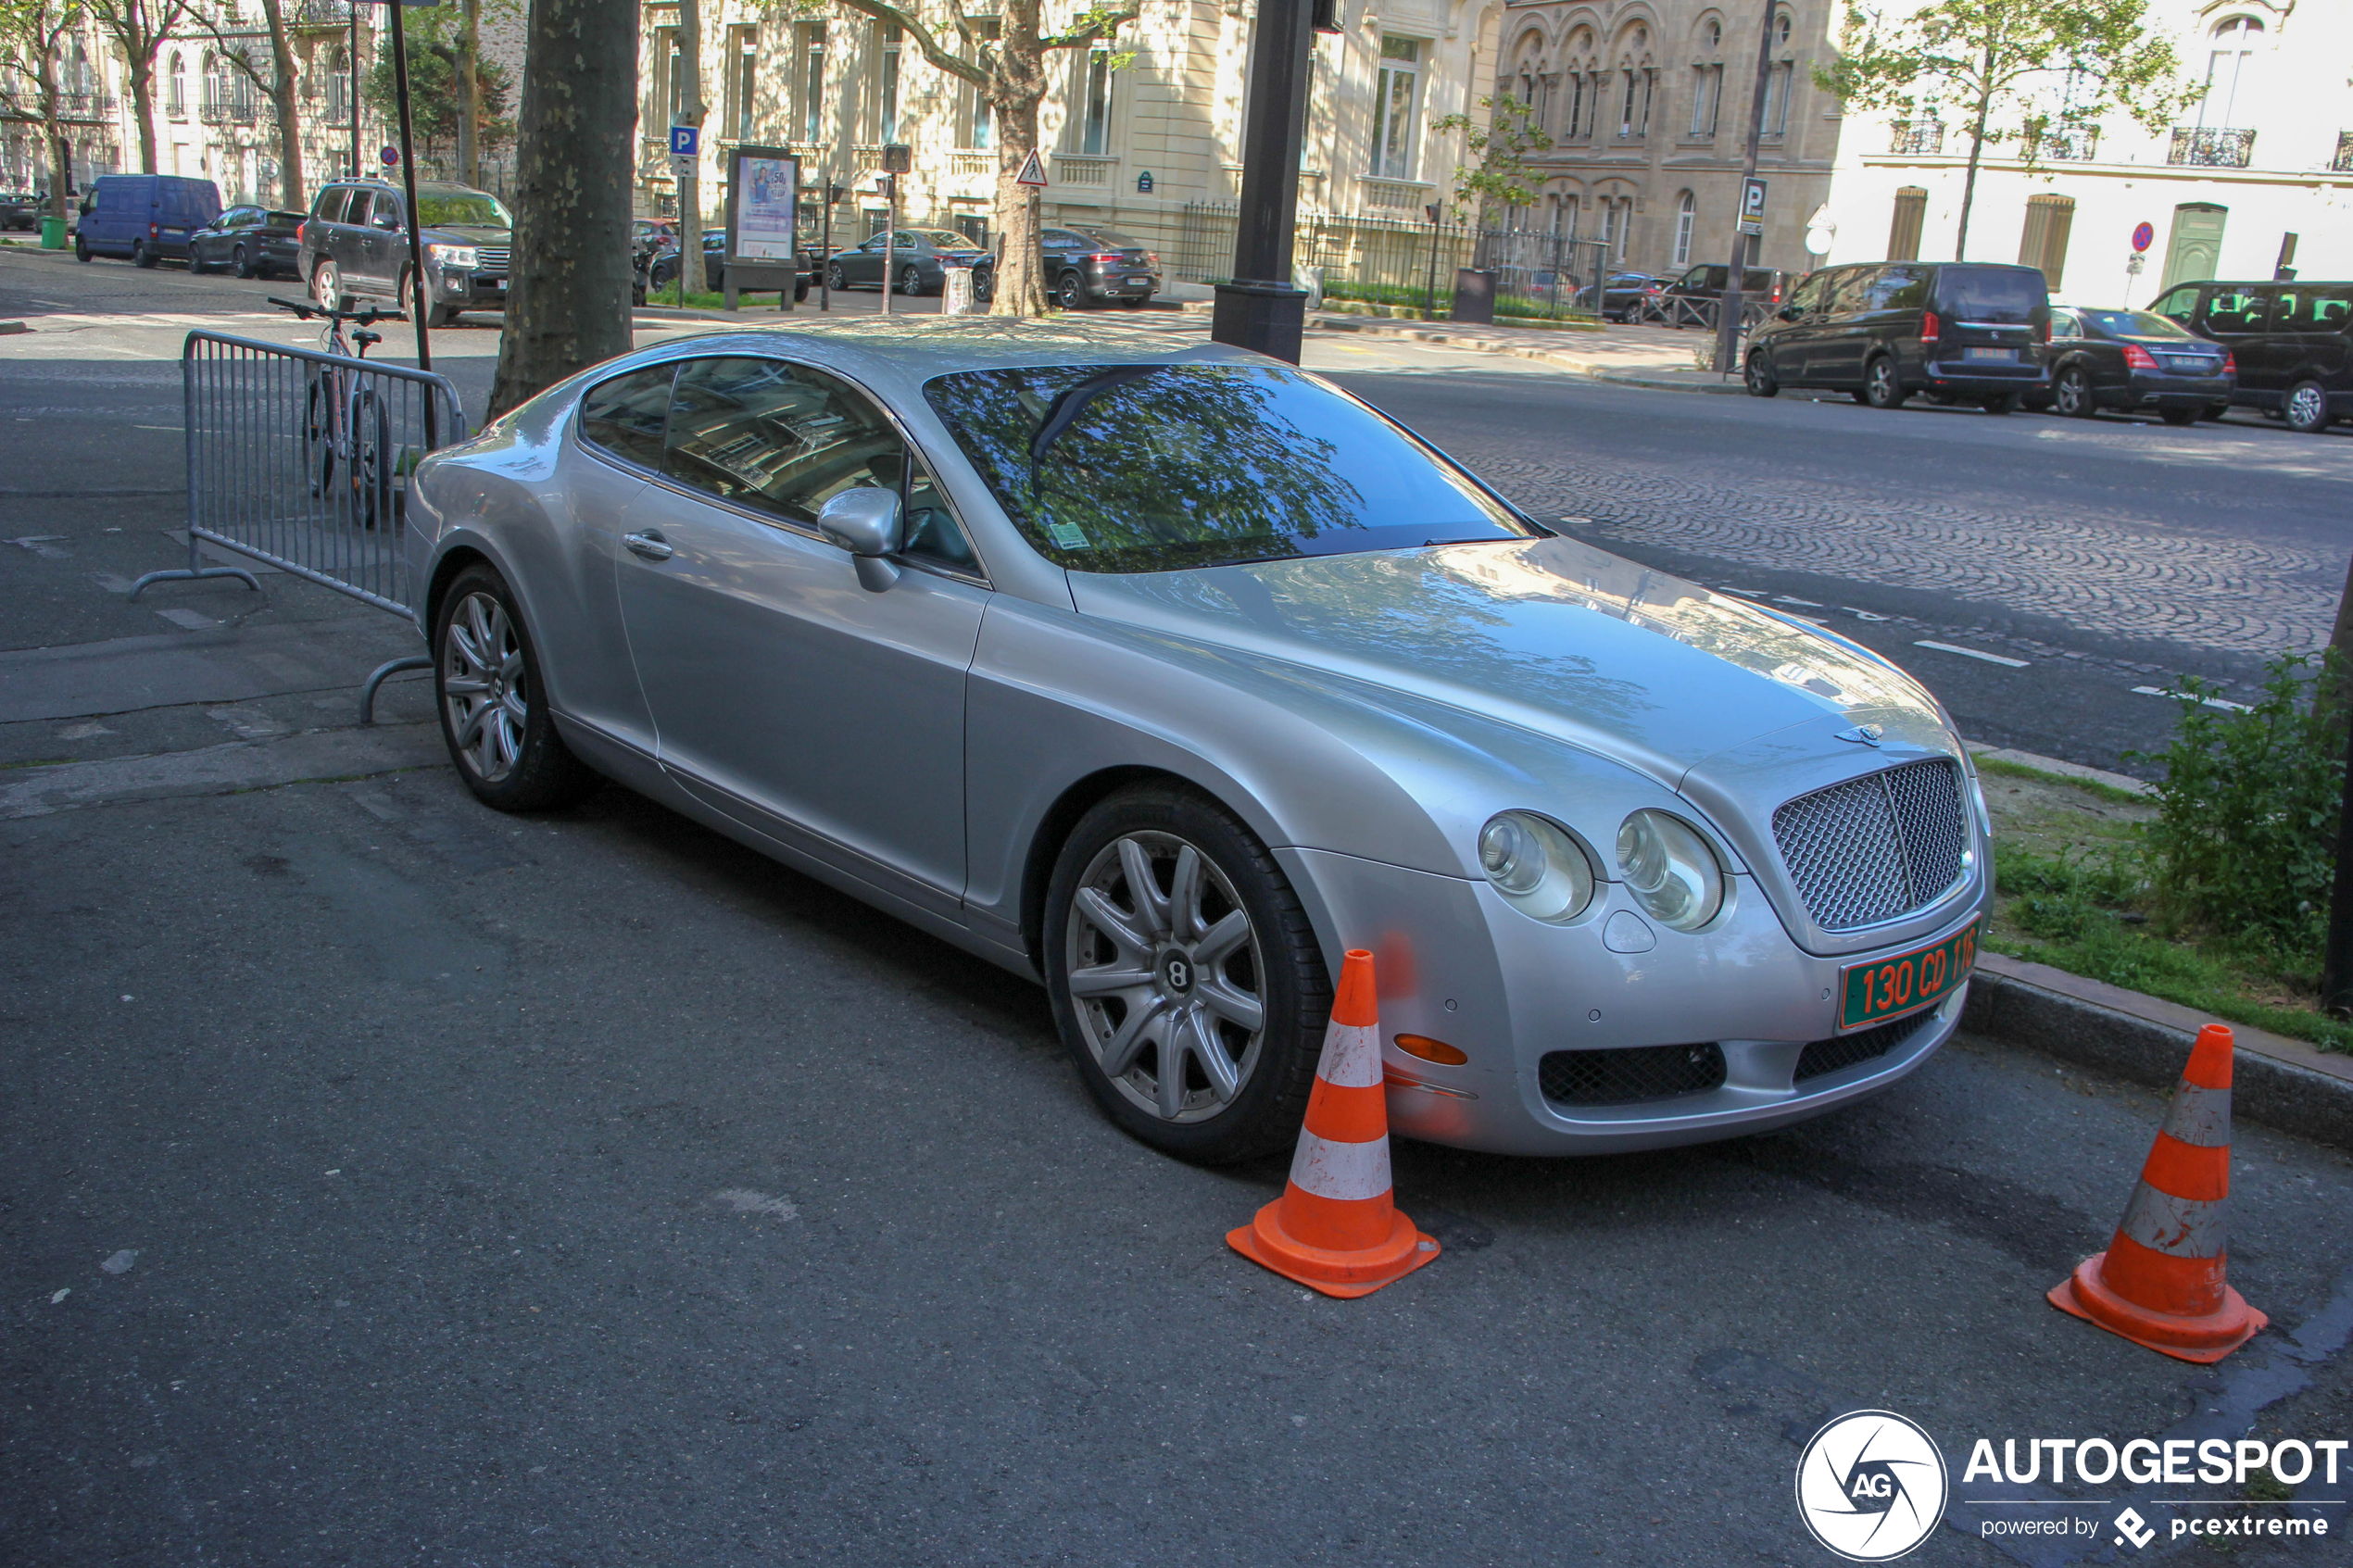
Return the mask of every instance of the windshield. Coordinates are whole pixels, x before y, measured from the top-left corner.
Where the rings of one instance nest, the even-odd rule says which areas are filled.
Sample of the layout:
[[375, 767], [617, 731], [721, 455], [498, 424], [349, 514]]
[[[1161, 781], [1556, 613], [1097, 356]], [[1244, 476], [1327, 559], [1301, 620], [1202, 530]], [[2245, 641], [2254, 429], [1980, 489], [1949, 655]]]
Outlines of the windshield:
[[512, 228], [512, 220], [508, 210], [497, 198], [486, 193], [439, 194], [419, 193], [418, 208], [421, 225], [436, 227], [455, 225]]
[[2001, 323], [2025, 323], [2035, 310], [2047, 308], [2047, 291], [2042, 273], [2028, 269], [1945, 267], [1940, 275], [1938, 310], [1957, 320]]
[[2192, 334], [2168, 318], [2145, 311], [2083, 309], [2079, 314], [2087, 324], [2105, 336], [2187, 340]]
[[1099, 572], [1148, 571], [1541, 534], [1433, 452], [1360, 403], [1306, 372], [1249, 366], [1145, 364], [1115, 366], [1061, 366], [957, 373], [928, 382], [925, 395], [1009, 515], [1043, 556], [1073, 570]]

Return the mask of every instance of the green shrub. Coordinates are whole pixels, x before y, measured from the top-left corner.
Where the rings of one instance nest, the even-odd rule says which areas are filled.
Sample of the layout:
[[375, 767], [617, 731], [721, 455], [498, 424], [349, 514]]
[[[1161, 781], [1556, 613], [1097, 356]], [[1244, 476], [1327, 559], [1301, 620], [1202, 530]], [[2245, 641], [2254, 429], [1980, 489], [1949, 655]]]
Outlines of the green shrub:
[[2205, 705], [2217, 689], [2193, 678], [2182, 682], [2183, 712], [2172, 744], [2163, 752], [2143, 755], [2162, 765], [2164, 776], [2153, 788], [2159, 816], [2144, 828], [2143, 854], [2155, 907], [2167, 925], [2247, 952], [2281, 977], [2309, 984], [2317, 973], [2330, 901], [2345, 767], [2343, 733], [2314, 700], [2325, 684], [2333, 685], [2342, 663], [2333, 652], [2326, 659], [2287, 655], [2268, 665], [2263, 697], [2244, 714]]

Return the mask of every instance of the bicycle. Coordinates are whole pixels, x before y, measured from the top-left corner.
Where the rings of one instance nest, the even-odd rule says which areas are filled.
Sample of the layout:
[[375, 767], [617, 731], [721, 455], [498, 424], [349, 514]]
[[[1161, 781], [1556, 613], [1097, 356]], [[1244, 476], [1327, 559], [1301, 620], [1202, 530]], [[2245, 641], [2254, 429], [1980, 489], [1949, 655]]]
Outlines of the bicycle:
[[[392, 483], [395, 462], [388, 419], [382, 400], [365, 379], [314, 365], [310, 369], [303, 436], [311, 456], [307, 464], [312, 496], [324, 498], [333, 491], [339, 460], [352, 517], [361, 527], [372, 530], [396, 519]], [[368, 329], [377, 320], [399, 319], [401, 312], [371, 307], [358, 311], [333, 310], [315, 303], [268, 296], [269, 302], [293, 312], [299, 320], [324, 319], [320, 345], [330, 356], [362, 362], [368, 348], [382, 341], [382, 335]], [[345, 323], [355, 323], [356, 354], [345, 339]]]

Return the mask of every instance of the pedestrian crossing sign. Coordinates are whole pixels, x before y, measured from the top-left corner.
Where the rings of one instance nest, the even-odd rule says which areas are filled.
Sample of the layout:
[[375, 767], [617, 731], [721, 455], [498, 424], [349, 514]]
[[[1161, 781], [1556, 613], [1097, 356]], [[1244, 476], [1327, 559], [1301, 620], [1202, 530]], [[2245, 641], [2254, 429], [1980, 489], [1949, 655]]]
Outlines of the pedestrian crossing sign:
[[1016, 182], [1022, 185], [1042, 189], [1047, 186], [1048, 181], [1038, 152], [1033, 148], [1028, 154], [1016, 177]]

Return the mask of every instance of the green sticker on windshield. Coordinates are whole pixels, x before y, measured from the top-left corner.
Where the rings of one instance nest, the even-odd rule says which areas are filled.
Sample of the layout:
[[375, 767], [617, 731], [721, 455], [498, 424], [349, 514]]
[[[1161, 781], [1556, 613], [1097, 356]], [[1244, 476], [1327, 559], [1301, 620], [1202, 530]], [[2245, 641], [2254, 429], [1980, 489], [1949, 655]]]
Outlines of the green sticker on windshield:
[[1063, 549], [1078, 550], [1089, 547], [1088, 540], [1083, 531], [1074, 523], [1050, 522], [1047, 526], [1047, 532], [1055, 545]]

